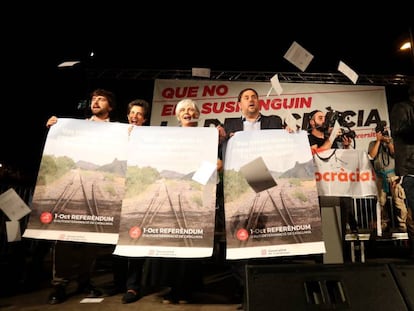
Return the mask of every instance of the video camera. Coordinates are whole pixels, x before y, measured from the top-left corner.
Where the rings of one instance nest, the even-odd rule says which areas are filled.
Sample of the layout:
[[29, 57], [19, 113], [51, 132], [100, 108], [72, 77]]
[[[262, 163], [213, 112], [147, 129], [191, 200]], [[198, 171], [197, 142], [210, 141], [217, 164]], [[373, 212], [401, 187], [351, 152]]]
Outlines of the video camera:
[[347, 137], [351, 139], [353, 139], [357, 136], [356, 135], [355, 131], [351, 130], [348, 128], [344, 129], [346, 128], [341, 128], [342, 133], [339, 137], [341, 140], [345, 137]]
[[323, 128], [325, 132], [325, 136], [329, 136], [329, 129], [334, 127], [335, 126], [335, 122], [338, 121], [338, 122], [341, 127], [342, 134], [337, 138], [341, 140], [345, 137], [347, 137], [353, 139], [357, 136], [356, 135], [355, 131], [351, 130], [346, 124], [346, 119], [345, 121], [344, 113], [337, 111], [333, 110], [330, 106], [325, 108], [328, 110], [325, 117], [325, 121], [323, 125]]
[[344, 122], [344, 120], [342, 112], [337, 111], [333, 110], [330, 106], [325, 108], [328, 110], [328, 111], [325, 116], [325, 121], [323, 126], [325, 129], [332, 128], [334, 127], [336, 120], [342, 127], [342, 125]]
[[385, 129], [386, 125], [387, 127], [387, 122], [385, 121], [380, 121], [379, 125], [378, 123], [375, 129], [375, 133], [381, 132], [383, 136], [389, 136], [389, 132], [386, 130]]

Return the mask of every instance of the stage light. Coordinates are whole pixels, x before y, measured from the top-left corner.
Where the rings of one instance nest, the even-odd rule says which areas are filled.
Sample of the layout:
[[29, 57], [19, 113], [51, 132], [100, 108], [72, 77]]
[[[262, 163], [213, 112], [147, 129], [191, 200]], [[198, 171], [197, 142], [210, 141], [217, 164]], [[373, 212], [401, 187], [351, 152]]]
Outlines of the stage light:
[[404, 41], [400, 47], [400, 50], [403, 51], [410, 49], [411, 49], [411, 43], [408, 41], [405, 42]]

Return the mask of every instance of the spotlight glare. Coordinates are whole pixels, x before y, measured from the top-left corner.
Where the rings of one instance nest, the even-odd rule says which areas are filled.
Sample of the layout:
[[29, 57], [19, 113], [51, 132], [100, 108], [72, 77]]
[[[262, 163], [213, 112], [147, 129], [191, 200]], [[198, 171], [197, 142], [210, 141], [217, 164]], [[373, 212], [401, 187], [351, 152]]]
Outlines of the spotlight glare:
[[409, 42], [405, 42], [401, 45], [400, 50], [407, 50], [411, 48], [411, 43]]

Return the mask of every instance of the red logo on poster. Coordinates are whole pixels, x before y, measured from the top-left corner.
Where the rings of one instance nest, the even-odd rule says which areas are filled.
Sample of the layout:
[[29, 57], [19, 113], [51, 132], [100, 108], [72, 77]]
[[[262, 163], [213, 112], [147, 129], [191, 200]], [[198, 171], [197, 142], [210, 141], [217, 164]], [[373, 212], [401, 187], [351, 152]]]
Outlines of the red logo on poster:
[[129, 232], [129, 236], [134, 239], [136, 239], [140, 237], [142, 233], [142, 231], [138, 226], [134, 226], [130, 228]]
[[52, 213], [48, 212], [44, 212], [40, 215], [40, 219], [41, 223], [48, 224], [52, 222], [53, 218]]
[[248, 239], [249, 235], [247, 230], [242, 228], [243, 229], [239, 229], [236, 234], [237, 239], [241, 241], [244, 241]]

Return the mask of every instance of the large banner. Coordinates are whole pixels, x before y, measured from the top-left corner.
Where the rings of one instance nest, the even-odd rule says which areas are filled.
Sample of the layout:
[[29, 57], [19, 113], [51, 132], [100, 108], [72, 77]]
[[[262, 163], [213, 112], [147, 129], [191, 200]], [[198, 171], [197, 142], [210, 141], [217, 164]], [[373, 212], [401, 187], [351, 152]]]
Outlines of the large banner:
[[213, 249], [217, 175], [218, 134], [216, 128], [146, 127], [135, 127], [130, 136], [127, 170], [126, 195], [122, 205], [121, 220], [118, 243], [114, 253], [120, 255], [140, 257], [174, 257], [187, 258], [208, 257], [212, 255]]
[[356, 133], [354, 149], [367, 150], [369, 141], [375, 139], [375, 127], [381, 120], [385, 120], [389, 126], [389, 117], [384, 86], [360, 85], [319, 84], [297, 83], [281, 83], [283, 90], [282, 94], [278, 95], [273, 91], [269, 91], [271, 87], [271, 82], [246, 82], [190, 80], [155, 80], [151, 117], [151, 125], [177, 126], [177, 120], [174, 113], [176, 104], [183, 98], [190, 98], [198, 102], [201, 112], [199, 126], [206, 126], [219, 122], [224, 123], [225, 117], [236, 117], [241, 115], [237, 103], [237, 97], [242, 88], [253, 87], [258, 91], [261, 105], [261, 112], [266, 115], [278, 115], [283, 118], [289, 113], [295, 117], [298, 125], [301, 129], [306, 130], [308, 126], [308, 114], [316, 109], [326, 112], [330, 109], [338, 112], [339, 122], [344, 131], [352, 130]]
[[122, 202], [124, 197], [128, 134], [128, 128], [127, 124], [59, 118], [58, 122], [50, 128], [45, 144], [38, 176], [32, 202], [32, 210], [28, 224], [23, 236], [30, 238], [72, 241], [94, 243], [117, 244]]
[[238, 131], [228, 142], [226, 152], [224, 172], [224, 188], [227, 250], [226, 259], [259, 258], [324, 253], [325, 249], [322, 236], [320, 212], [313, 160], [306, 132], [290, 133], [284, 130]]
[[316, 167], [316, 177], [319, 196], [347, 196], [354, 197], [377, 196], [376, 177], [375, 172], [371, 164], [366, 151], [345, 149], [332, 149], [314, 154], [314, 160]]

